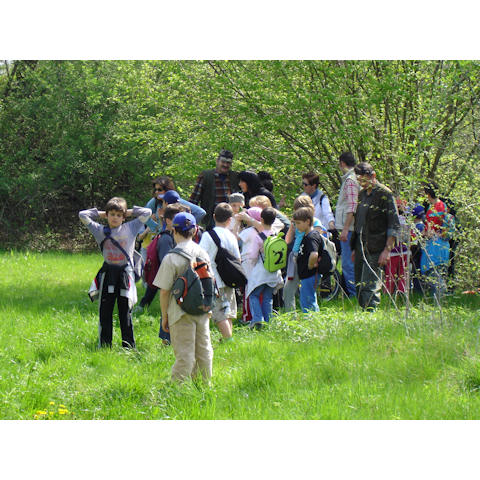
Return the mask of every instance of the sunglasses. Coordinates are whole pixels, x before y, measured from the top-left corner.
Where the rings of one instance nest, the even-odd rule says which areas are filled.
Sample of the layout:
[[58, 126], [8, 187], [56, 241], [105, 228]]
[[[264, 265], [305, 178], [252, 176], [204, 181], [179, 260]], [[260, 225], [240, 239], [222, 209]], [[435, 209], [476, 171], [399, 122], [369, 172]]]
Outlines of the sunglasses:
[[165, 191], [163, 188], [154, 188], [154, 191], [162, 192]]
[[305, 182], [302, 182], [303, 186], [310, 186], [310, 184]]

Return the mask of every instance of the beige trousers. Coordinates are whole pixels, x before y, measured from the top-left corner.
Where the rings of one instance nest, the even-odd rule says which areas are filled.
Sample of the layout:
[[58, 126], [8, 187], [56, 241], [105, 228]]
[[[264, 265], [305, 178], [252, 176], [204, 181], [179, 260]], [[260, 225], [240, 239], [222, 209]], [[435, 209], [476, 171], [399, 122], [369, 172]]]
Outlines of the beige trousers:
[[207, 315], [195, 316], [185, 314], [176, 322], [170, 326], [170, 331], [171, 343], [175, 356], [175, 362], [172, 368], [172, 380], [179, 381], [183, 381], [191, 377], [195, 378], [199, 370], [202, 375], [204, 380], [207, 381], [212, 377], [212, 369], [213, 349], [211, 344], [210, 335], [209, 319]]

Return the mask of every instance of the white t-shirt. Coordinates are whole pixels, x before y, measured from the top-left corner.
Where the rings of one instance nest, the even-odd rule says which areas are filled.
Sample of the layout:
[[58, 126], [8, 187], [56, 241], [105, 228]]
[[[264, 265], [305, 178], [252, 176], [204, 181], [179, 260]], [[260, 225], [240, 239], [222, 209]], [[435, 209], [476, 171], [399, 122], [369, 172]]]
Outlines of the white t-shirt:
[[[218, 249], [215, 243], [208, 232], [203, 232], [199, 245], [207, 252], [211, 260], [212, 269], [216, 280], [217, 286], [219, 289], [225, 287], [225, 286], [217, 270], [215, 259]], [[221, 227], [215, 227], [214, 230], [219, 237], [221, 246], [231, 253], [233, 255], [239, 259], [241, 258], [237, 240], [233, 234], [228, 229]]]

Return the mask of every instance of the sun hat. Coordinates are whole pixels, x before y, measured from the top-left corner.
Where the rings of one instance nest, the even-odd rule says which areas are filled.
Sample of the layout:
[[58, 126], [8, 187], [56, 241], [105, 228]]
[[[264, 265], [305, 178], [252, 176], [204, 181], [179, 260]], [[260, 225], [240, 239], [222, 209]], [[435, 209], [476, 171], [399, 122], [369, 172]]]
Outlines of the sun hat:
[[258, 207], [252, 207], [246, 210], [246, 211], [248, 215], [259, 222], [261, 221], [261, 215], [262, 209]]

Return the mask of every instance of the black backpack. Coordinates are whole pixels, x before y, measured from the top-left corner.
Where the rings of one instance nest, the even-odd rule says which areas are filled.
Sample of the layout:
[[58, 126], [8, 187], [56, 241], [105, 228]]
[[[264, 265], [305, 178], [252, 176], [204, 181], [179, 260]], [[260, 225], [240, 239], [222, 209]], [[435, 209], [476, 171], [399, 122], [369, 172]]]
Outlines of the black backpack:
[[171, 291], [180, 307], [187, 313], [194, 315], [203, 315], [212, 310], [215, 300], [215, 281], [211, 271], [209, 269], [207, 261], [199, 257], [193, 257], [183, 250], [179, 248], [174, 248], [169, 253], [176, 253], [189, 260], [189, 265], [182, 275], [177, 278], [172, 287]]
[[239, 259], [237, 258], [222, 246], [217, 233], [213, 229], [208, 231], [208, 232], [218, 249], [215, 259], [215, 261], [218, 273], [226, 286], [234, 288], [240, 288], [245, 286], [247, 282], [247, 277]]

